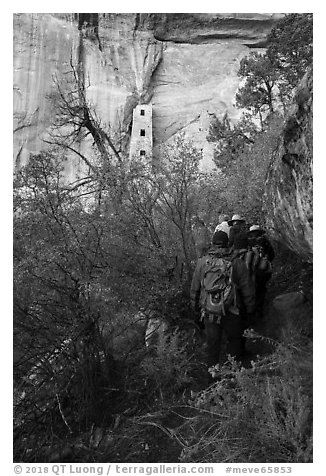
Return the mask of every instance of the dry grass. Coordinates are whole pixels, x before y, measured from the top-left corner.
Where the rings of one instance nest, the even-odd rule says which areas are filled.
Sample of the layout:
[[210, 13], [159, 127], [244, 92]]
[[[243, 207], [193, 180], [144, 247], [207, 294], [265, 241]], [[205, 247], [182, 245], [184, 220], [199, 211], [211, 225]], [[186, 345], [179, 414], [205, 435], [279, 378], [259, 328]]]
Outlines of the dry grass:
[[199, 413], [192, 419], [191, 424], [187, 422], [181, 432], [191, 433], [190, 444], [183, 451], [181, 460], [185, 462], [297, 462], [312, 462], [312, 399], [311, 390], [312, 368], [312, 354], [309, 349], [279, 344], [273, 354], [253, 362], [251, 367], [247, 369], [241, 368], [232, 361], [227, 362], [222, 369], [220, 380], [192, 399], [191, 403]]

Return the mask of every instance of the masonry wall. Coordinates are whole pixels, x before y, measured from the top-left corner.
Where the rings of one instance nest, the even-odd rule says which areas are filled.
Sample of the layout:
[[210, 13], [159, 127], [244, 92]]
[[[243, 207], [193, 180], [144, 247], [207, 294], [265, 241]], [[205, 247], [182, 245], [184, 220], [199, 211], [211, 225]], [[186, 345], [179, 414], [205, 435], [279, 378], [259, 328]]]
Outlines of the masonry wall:
[[151, 156], [152, 154], [153, 141], [152, 136], [152, 105], [150, 104], [142, 105], [137, 105], [133, 112], [133, 117], [132, 132], [130, 146], [130, 160], [133, 157], [147, 156]]

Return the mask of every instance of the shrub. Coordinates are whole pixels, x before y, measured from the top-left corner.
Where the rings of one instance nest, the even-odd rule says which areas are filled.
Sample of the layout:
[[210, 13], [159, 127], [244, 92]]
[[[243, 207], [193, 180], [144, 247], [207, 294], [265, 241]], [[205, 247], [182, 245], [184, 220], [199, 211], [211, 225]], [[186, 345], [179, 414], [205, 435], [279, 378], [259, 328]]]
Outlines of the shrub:
[[171, 399], [173, 400], [177, 394], [187, 386], [192, 380], [191, 372], [194, 368], [194, 364], [189, 357], [187, 350], [187, 343], [181, 341], [180, 333], [177, 330], [171, 333], [163, 333], [159, 335], [158, 342], [147, 356], [143, 360], [140, 365], [142, 378], [150, 394], [161, 400], [161, 403], [165, 403]]
[[245, 369], [229, 360], [222, 368], [221, 379], [204, 391], [194, 397], [190, 404], [198, 410], [191, 420], [191, 424], [187, 423], [182, 430], [183, 435], [191, 433], [190, 444], [183, 449], [181, 458], [183, 462], [249, 462], [261, 463], [266, 462], [274, 463], [287, 462], [312, 462], [312, 402], [306, 384], [311, 377], [311, 353], [297, 350], [278, 344], [275, 352], [271, 355], [253, 362], [251, 368]]
[[[232, 213], [236, 211], [246, 217], [249, 223], [264, 223], [264, 216], [262, 210], [266, 176], [271, 159], [271, 152], [276, 146], [282, 125], [282, 119], [276, 114], [269, 117], [269, 122], [266, 129], [256, 134], [254, 144], [247, 147], [238, 155], [237, 159], [230, 164], [226, 173], [226, 180], [224, 189], [221, 195], [223, 200], [227, 202], [229, 209]], [[246, 176], [246, 180], [242, 179]]]

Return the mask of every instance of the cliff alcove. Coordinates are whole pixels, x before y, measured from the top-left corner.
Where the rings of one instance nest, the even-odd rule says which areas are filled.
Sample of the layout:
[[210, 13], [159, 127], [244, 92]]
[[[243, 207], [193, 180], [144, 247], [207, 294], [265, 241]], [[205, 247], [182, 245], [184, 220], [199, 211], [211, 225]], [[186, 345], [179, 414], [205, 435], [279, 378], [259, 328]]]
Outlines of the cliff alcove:
[[234, 96], [239, 84], [237, 73], [240, 61], [250, 50], [263, 48], [266, 36], [281, 14], [133, 14], [86, 14], [78, 19], [75, 14], [14, 14], [14, 114], [15, 126], [14, 159], [21, 163], [25, 163], [30, 152], [36, 153], [44, 148], [44, 139], [51, 120], [51, 108], [47, 97], [54, 89], [53, 78], [56, 74], [60, 78], [69, 68], [70, 58], [76, 65], [79, 61], [90, 84], [87, 93], [90, 101], [95, 105], [98, 115], [104, 123], [126, 136], [128, 146], [128, 131], [133, 109], [138, 103], [151, 101], [153, 105], [153, 125], [154, 143], [159, 144], [173, 137], [177, 132], [184, 131], [204, 153], [204, 164], [209, 165], [212, 159], [212, 148], [206, 139], [211, 114], [216, 113], [222, 117], [226, 111], [233, 118], [237, 118], [239, 114], [233, 104]]

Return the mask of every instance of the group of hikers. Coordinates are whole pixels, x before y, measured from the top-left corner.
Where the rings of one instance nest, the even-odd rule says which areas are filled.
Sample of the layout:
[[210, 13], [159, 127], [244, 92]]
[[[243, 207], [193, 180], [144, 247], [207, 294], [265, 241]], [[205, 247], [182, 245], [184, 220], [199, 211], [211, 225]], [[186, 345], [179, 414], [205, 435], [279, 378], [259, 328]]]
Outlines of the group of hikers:
[[267, 238], [265, 230], [258, 225], [248, 226], [245, 219], [238, 215], [233, 215], [231, 220], [226, 216], [221, 216], [212, 236], [211, 245], [207, 251], [198, 259], [192, 280], [190, 294], [192, 308], [205, 329], [207, 360], [208, 368], [212, 368], [218, 371], [221, 351], [222, 334], [225, 333], [227, 340], [227, 354], [240, 361], [244, 357], [245, 350], [243, 332], [262, 317], [264, 300], [266, 292], [267, 284], [272, 275], [272, 264], [275, 254], [271, 244]]

